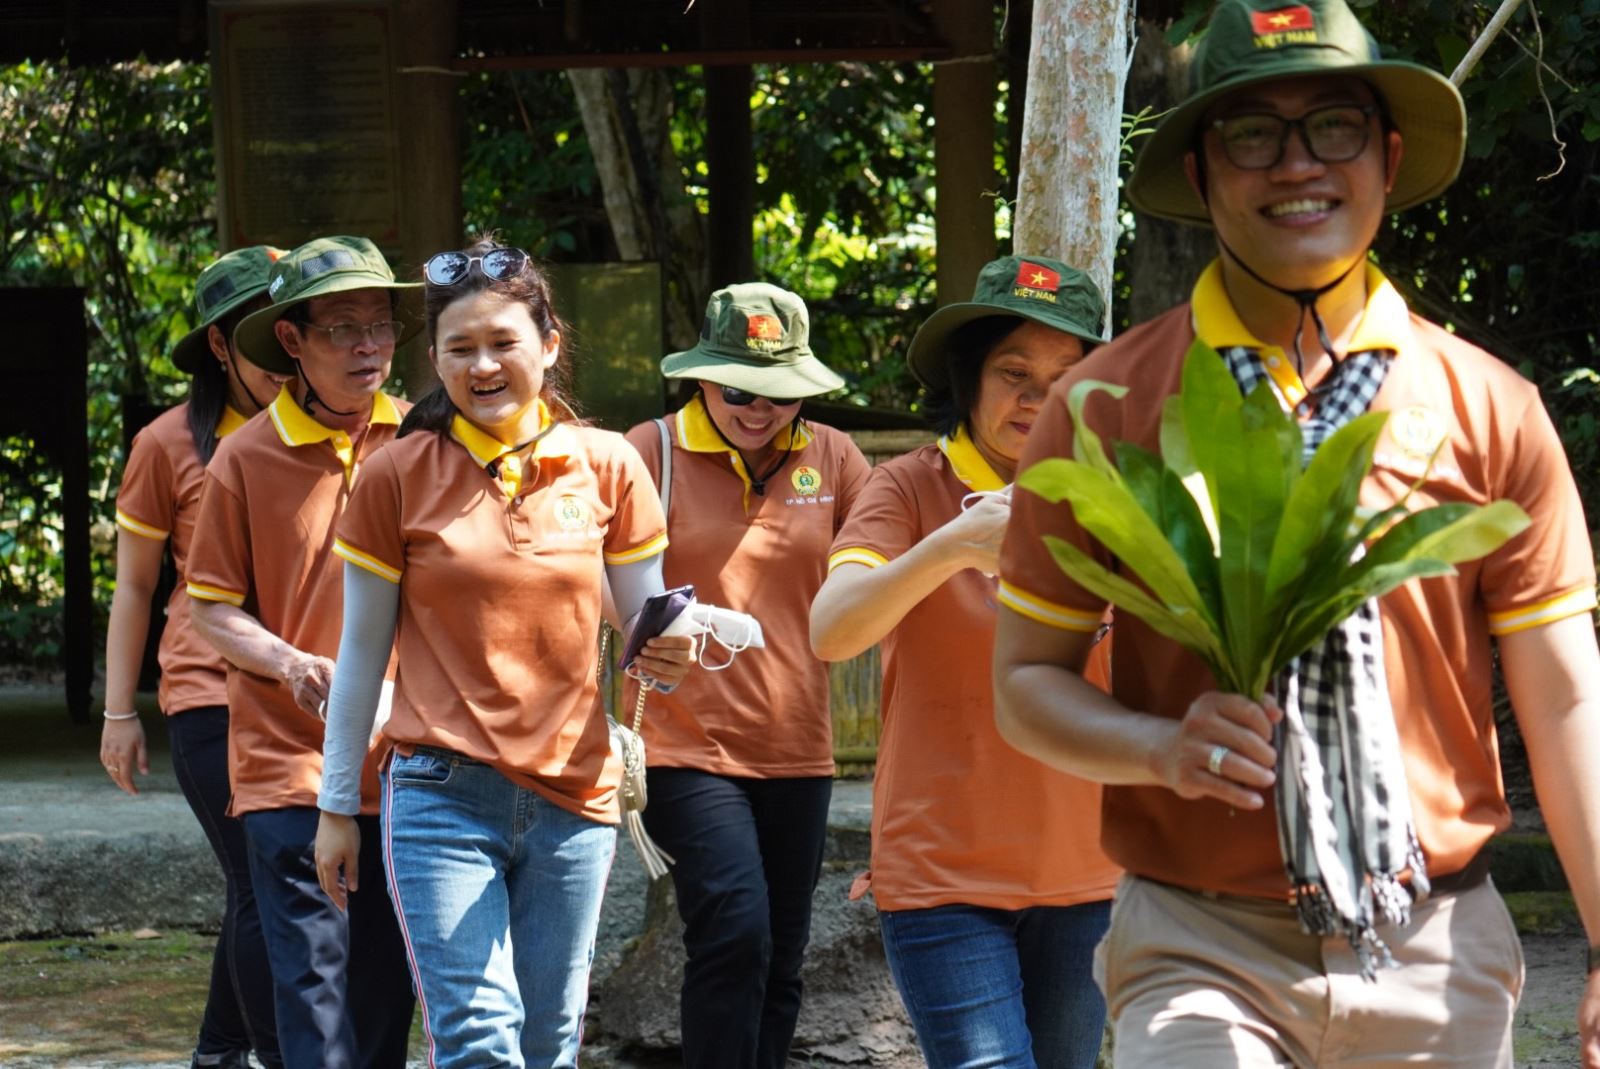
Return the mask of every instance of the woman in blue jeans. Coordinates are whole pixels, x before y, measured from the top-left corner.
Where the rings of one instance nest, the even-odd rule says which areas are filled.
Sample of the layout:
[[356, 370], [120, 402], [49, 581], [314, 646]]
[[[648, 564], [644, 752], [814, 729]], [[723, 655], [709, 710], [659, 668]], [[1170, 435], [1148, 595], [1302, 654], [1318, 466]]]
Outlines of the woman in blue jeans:
[[148, 634], [151, 598], [159, 582], [164, 552], [170, 548], [178, 575], [159, 646], [161, 673], [159, 703], [165, 716], [177, 783], [204, 830], [225, 877], [226, 903], [192, 1066], [245, 1067], [251, 1050], [268, 1069], [281, 1065], [275, 1029], [272, 985], [258, 911], [250, 879], [242, 824], [226, 814], [231, 794], [227, 766], [228, 713], [225, 663], [192, 628], [184, 576], [206, 466], [219, 442], [274, 398], [286, 378], [271, 375], [242, 357], [231, 342], [232, 328], [248, 313], [265, 304], [268, 275], [279, 250], [256, 245], [228, 253], [202, 271], [196, 283], [197, 326], [173, 347], [172, 362], [193, 376], [188, 400], [158, 417], [134, 439], [117, 499], [117, 579], [107, 636], [106, 695], [100, 759], [114, 783], [136, 796], [135, 773], [148, 774], [147, 740], [132, 703]]
[[[543, 274], [523, 251], [481, 243], [468, 251], [437, 254], [426, 264], [424, 297], [431, 359], [442, 385], [409, 413], [396, 441], [369, 459], [338, 529], [335, 550], [345, 561], [345, 618], [330, 699], [316, 854], [321, 885], [341, 907], [358, 869], [358, 778], [391, 652], [398, 658], [392, 715], [381, 729], [395, 746], [385, 773], [381, 820], [384, 860], [423, 1018], [430, 1066], [575, 1067], [601, 900], [615, 845], [621, 767], [597, 704], [596, 643], [606, 582], [624, 620], [660, 589], [666, 522], [639, 456], [618, 435], [574, 424], [559, 391], [562, 330]], [[690, 643], [686, 638], [652, 638], [636, 664], [656, 680], [674, 684], [686, 675]]]
[[1104, 302], [1088, 277], [1052, 259], [1007, 257], [984, 267], [973, 302], [945, 306], [921, 327], [907, 359], [926, 389], [939, 440], [877, 467], [830, 552], [830, 573], [811, 609], [812, 646], [826, 659], [841, 660], [883, 642], [883, 725], [874, 780], [872, 868], [854, 893], [872, 889], [890, 968], [931, 1069], [1090, 1069], [1101, 1047], [1106, 1006], [1092, 978], [1093, 951], [1106, 929], [1117, 870], [1099, 849], [1100, 787], [1059, 773], [1010, 748], [995, 729], [991, 679], [997, 562], [1017, 460], [1049, 386], [1098, 339]]

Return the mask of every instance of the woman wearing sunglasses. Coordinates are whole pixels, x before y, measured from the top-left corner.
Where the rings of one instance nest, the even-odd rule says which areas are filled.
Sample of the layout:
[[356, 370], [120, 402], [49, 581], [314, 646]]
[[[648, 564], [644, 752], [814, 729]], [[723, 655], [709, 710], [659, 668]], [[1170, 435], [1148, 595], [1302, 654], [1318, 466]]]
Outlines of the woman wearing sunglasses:
[[[369, 460], [337, 532], [334, 551], [346, 561], [344, 628], [330, 698], [316, 860], [322, 888], [340, 905], [355, 887], [359, 771], [391, 652], [398, 661], [392, 715], [382, 729], [395, 748], [383, 776], [383, 853], [434, 1066], [576, 1067], [600, 904], [615, 845], [621, 768], [597, 705], [596, 643], [605, 581], [625, 619], [660, 589], [666, 525], [648, 471], [620, 435], [575, 424], [563, 396], [562, 332], [545, 276], [522, 251], [483, 244], [434, 257], [425, 267], [424, 302], [432, 363], [442, 383], [409, 413], [395, 442]], [[691, 648], [687, 637], [650, 639], [636, 665], [657, 681], [675, 684], [687, 673]]]
[[806, 306], [797, 295], [770, 285], [749, 282], [713, 293], [697, 345], [662, 360], [664, 377], [694, 384], [693, 396], [662, 424], [642, 423], [627, 434], [660, 479], [663, 433], [670, 441], [669, 547], [664, 565], [668, 586], [693, 583], [698, 599], [748, 612], [761, 622], [766, 648], [742, 653], [721, 671], [699, 672], [670, 694], [651, 695], [645, 719], [649, 799], [643, 818], [650, 835], [677, 863], [671, 868], [688, 956], [680, 1001], [685, 1066], [779, 1069], [785, 1064], [801, 1001], [800, 968], [810, 926], [811, 898], [820, 872], [833, 770], [827, 667], [811, 653], [806, 637], [809, 603], [823, 580], [828, 547], [870, 471], [862, 454], [844, 433], [801, 419], [801, 399], [837, 390], [845, 383], [812, 355]]
[[[811, 636], [820, 656], [843, 660], [882, 641], [884, 704], [874, 789], [871, 870], [852, 893], [874, 893], [889, 964], [930, 1069], [980, 1065], [1025, 1069], [1089, 1069], [1099, 1053], [1106, 1007], [1091, 975], [1093, 949], [1106, 929], [1117, 870], [1099, 849], [1100, 787], [1050, 769], [1008, 746], [994, 724], [990, 655], [997, 616], [995, 573], [1017, 461], [1047, 390], [1099, 337], [1104, 301], [1088, 276], [1052, 259], [1008, 257], [985, 265], [973, 301], [945, 306], [926, 321], [912, 342], [907, 363], [924, 387], [938, 442], [878, 466], [832, 550], [830, 573], [812, 609]], [[1100, 644], [1098, 670], [1104, 680], [1106, 644]]]
[[161, 415], [135, 437], [117, 497], [117, 580], [106, 639], [106, 701], [100, 756], [109, 777], [130, 796], [139, 794], [133, 774], [149, 774], [145, 735], [133, 703], [149, 625], [151, 597], [159, 583], [164, 551], [170, 547], [179, 580], [168, 602], [159, 651], [159, 705], [165, 715], [176, 780], [204, 830], [225, 876], [226, 904], [192, 1066], [246, 1066], [252, 1049], [265, 1067], [282, 1066], [275, 1030], [272, 985], [257, 903], [251, 886], [244, 833], [238, 819], [227, 815], [230, 793], [227, 752], [229, 717], [225, 662], [191, 625], [185, 578], [206, 468], [219, 443], [272, 401], [288, 377], [270, 374], [243, 357], [230, 341], [234, 327], [246, 314], [266, 305], [268, 277], [280, 250], [257, 245], [226, 254], [199, 273], [194, 302], [201, 323], [173, 347], [173, 364], [193, 376], [187, 401]]

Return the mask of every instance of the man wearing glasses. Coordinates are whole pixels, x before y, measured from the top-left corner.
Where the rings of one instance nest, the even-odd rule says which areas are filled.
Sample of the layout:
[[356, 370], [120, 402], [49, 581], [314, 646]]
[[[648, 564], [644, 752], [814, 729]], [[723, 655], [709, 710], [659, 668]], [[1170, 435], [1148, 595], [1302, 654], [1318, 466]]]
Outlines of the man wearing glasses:
[[[1529, 529], [1454, 575], [1412, 582], [1355, 612], [1281, 677], [1264, 705], [1218, 691], [1200, 660], [1130, 616], [1118, 615], [1112, 694], [1088, 686], [1079, 675], [1106, 604], [1058, 570], [1041, 536], [1055, 534], [1112, 567], [1111, 555], [1074, 521], [1071, 509], [1019, 490], [1004, 546], [995, 668], [998, 723], [1012, 743], [1069, 772], [1105, 783], [1103, 846], [1127, 870], [1096, 965], [1114, 1023], [1116, 1065], [1208, 1067], [1433, 1064], [1511, 1067], [1512, 1016], [1524, 977], [1518, 937], [1487, 873], [1486, 841], [1510, 825], [1493, 732], [1491, 639], [1496, 644], [1547, 819], [1592, 943], [1600, 936], [1600, 680], [1593, 619], [1596, 573], [1587, 528], [1561, 443], [1532, 386], [1495, 358], [1415, 315], [1367, 254], [1385, 215], [1433, 198], [1456, 177], [1465, 143], [1465, 111], [1455, 87], [1430, 69], [1386, 60], [1344, 1], [1221, 0], [1193, 62], [1194, 93], [1150, 137], [1128, 187], [1133, 203], [1148, 213], [1213, 227], [1220, 251], [1186, 304], [1098, 349], [1053, 386], [1018, 467], [1072, 452], [1068, 391], [1085, 378], [1126, 385], [1127, 396], [1091, 400], [1084, 415], [1101, 437], [1158, 449], [1163, 402], [1178, 389], [1185, 354], [1196, 337], [1220, 353], [1244, 391], [1266, 382], [1313, 446], [1365, 410], [1389, 411], [1361, 504], [1386, 508], [1415, 487], [1411, 507], [1511, 498], [1531, 516]], [[1586, 1069], [1600, 1069], [1600, 977], [1594, 949], [1578, 1021]], [[1285, 758], [1284, 717], [1315, 725], [1314, 743]]]
[[229, 662], [231, 814], [242, 818], [273, 976], [281, 1046], [288, 1069], [404, 1066], [413, 1001], [402, 938], [386, 893], [377, 826], [377, 754], [369, 754], [362, 778], [363, 852], [347, 915], [319, 887], [313, 853], [322, 765], [323, 714], [339, 642], [343, 607], [342, 562], [331, 553], [335, 526], [347, 503], [364, 459], [394, 438], [406, 404], [382, 393], [396, 345], [421, 329], [414, 285], [398, 284], [378, 249], [365, 238], [331, 237], [310, 241], [275, 263], [267, 289], [274, 303], [242, 320], [233, 337], [238, 348], [265, 370], [296, 375], [266, 410], [225, 441], [207, 471], [188, 578], [195, 626]]

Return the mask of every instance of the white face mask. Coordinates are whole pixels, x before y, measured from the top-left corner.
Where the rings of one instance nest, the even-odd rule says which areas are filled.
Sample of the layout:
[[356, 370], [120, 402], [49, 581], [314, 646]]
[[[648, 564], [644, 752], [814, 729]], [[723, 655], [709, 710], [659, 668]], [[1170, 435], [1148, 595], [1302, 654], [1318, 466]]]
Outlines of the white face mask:
[[[717, 671], [730, 667], [739, 652], [751, 648], [764, 648], [764, 641], [760, 623], [754, 617], [738, 611], [691, 600], [689, 604], [661, 634], [668, 635], [689, 635], [695, 640], [695, 657], [698, 664], [707, 671]], [[727, 650], [729, 655], [726, 661], [720, 664], [708, 664], [704, 659], [706, 650], [713, 640]]]

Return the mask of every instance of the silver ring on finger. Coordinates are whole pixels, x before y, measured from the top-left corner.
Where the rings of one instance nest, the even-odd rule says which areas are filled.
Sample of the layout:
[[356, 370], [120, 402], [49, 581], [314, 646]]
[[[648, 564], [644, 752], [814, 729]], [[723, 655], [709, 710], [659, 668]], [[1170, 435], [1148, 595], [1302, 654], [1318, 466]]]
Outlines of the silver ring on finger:
[[111, 774], [117, 774], [120, 770], [119, 766], [113, 765], [109, 765], [111, 766], [106, 766], [106, 770]]
[[1206, 762], [1206, 768], [1212, 774], [1218, 776], [1222, 775], [1222, 764], [1231, 751], [1229, 747], [1220, 744], [1213, 747]]

